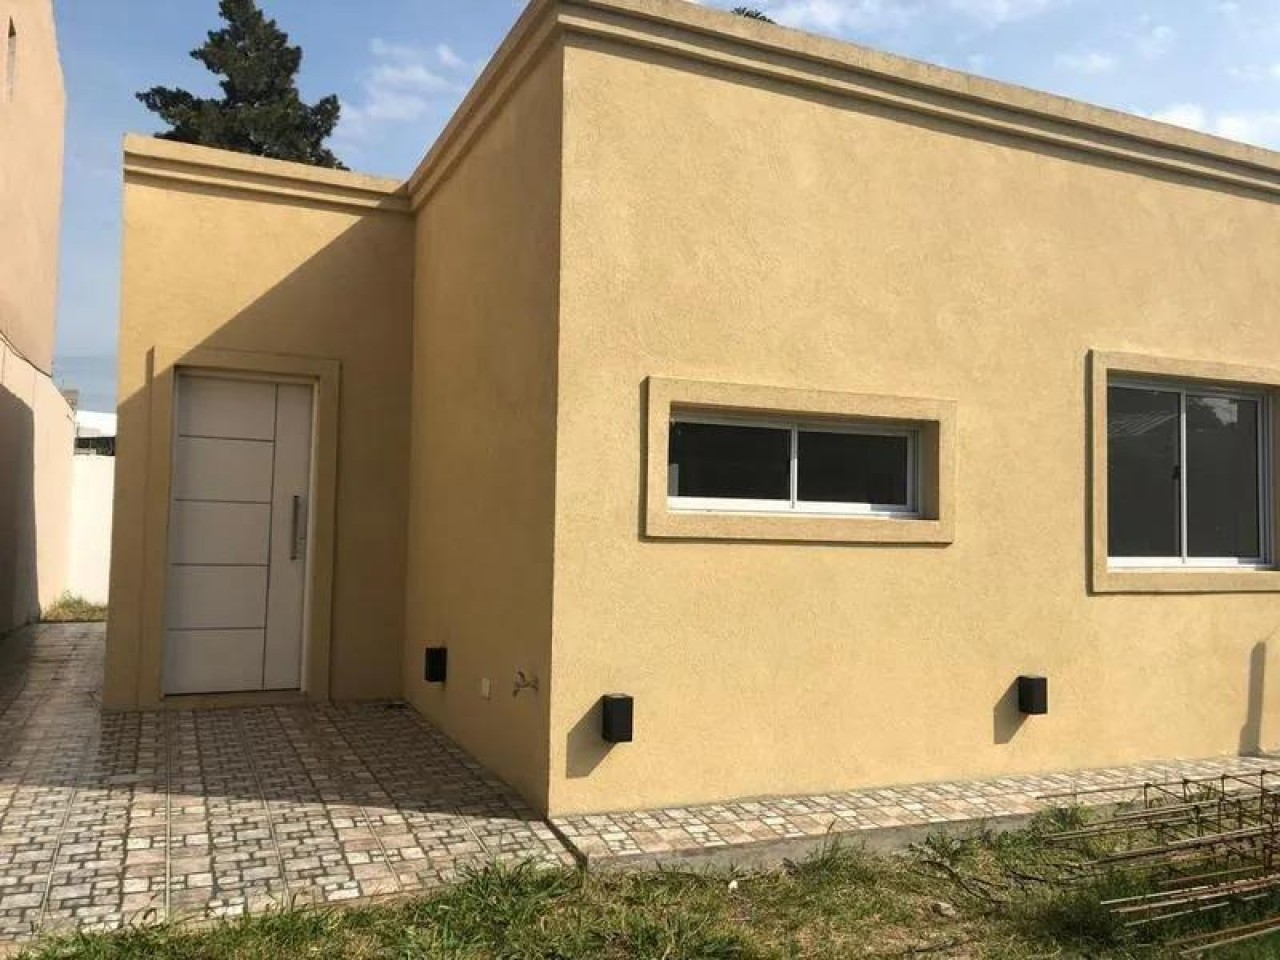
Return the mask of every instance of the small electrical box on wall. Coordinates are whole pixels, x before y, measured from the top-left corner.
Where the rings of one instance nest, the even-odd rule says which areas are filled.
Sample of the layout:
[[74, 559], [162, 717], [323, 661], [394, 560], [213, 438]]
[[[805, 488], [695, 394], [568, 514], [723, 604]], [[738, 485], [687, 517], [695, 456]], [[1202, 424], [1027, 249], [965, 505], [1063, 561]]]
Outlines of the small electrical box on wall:
[[1017, 682], [1018, 706], [1021, 713], [1028, 715], [1046, 715], [1048, 711], [1048, 682], [1046, 677], [1040, 676], [1019, 676]]
[[447, 676], [447, 647], [427, 647], [425, 651], [425, 661], [424, 677], [427, 683], [445, 683]]
[[632, 696], [624, 694], [609, 694], [603, 696], [601, 703], [602, 725], [601, 734], [604, 741], [611, 743], [624, 743], [633, 741], [633, 718], [634, 706]]

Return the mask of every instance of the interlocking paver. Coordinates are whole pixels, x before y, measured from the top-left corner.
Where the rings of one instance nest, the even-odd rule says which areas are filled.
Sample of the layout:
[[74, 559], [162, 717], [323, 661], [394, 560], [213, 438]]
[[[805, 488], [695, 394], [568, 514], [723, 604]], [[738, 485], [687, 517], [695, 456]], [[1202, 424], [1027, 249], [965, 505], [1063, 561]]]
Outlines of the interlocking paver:
[[100, 626], [45, 626], [19, 630], [0, 641], [0, 940], [23, 940], [39, 933], [104, 929], [181, 917], [220, 918], [285, 905], [328, 903], [417, 891], [452, 881], [464, 867], [499, 859], [618, 865], [773, 850], [776, 854], [834, 835], [868, 836], [874, 831], [1016, 816], [1046, 807], [1045, 795], [1078, 792], [1082, 802], [1112, 803], [1127, 799], [1130, 783], [1257, 772], [1267, 761], [1247, 758], [1180, 761], [1088, 771], [921, 785], [541, 820], [517, 797], [450, 740], [404, 705], [266, 706], [241, 709], [103, 714], [99, 704], [104, 636]]
[[835, 837], [861, 837], [875, 831], [937, 827], [954, 821], [977, 822], [1019, 817], [1071, 802], [1087, 805], [1113, 804], [1136, 799], [1142, 784], [1205, 778], [1258, 776], [1262, 771], [1278, 772], [1275, 758], [1228, 757], [1165, 762], [1043, 775], [1012, 776], [982, 781], [961, 781], [863, 790], [818, 796], [765, 798], [741, 802], [556, 818], [549, 821], [572, 846], [580, 862], [588, 866], [624, 866], [630, 863], [661, 863], [728, 854], [733, 856], [774, 843], [777, 859], [789, 844], [822, 842]]
[[43, 933], [99, 929], [182, 917], [215, 918], [289, 905], [343, 901], [423, 889], [455, 877], [460, 865], [502, 859], [573, 863], [562, 843], [518, 798], [415, 713], [399, 705], [257, 707], [241, 709], [105, 714], [99, 709], [104, 636], [100, 625], [43, 626], [21, 629], [0, 641], [0, 940], [19, 940]]

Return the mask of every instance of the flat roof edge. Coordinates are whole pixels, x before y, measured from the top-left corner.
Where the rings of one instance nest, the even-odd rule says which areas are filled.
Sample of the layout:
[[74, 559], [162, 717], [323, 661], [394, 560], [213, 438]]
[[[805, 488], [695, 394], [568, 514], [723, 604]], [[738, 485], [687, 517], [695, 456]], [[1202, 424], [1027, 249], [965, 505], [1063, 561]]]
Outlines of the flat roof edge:
[[533, 0], [406, 184], [413, 208], [417, 209], [443, 180], [527, 70], [552, 41], [583, 36], [660, 52], [679, 59], [709, 64], [746, 75], [768, 78], [1012, 138], [1047, 144], [1213, 183], [1280, 194], [1280, 152], [1237, 142], [1142, 117], [873, 50], [855, 44], [752, 20], [683, 0]]
[[469, 148], [523, 77], [560, 33], [556, 15], [559, 0], [532, 0], [493, 55], [479, 77], [407, 181], [407, 191], [413, 209], [418, 209], [430, 196]]
[[126, 181], [150, 179], [229, 189], [296, 201], [310, 201], [358, 209], [409, 212], [408, 199], [401, 181], [357, 173], [271, 159], [140, 135], [130, 134], [124, 139], [124, 168]]
[[1280, 193], [1280, 153], [1130, 114], [873, 50], [848, 42], [760, 22], [682, 0], [557, 0], [563, 30], [664, 52], [675, 57], [711, 63], [722, 68], [775, 79], [1008, 135], [1067, 147], [1216, 181]]

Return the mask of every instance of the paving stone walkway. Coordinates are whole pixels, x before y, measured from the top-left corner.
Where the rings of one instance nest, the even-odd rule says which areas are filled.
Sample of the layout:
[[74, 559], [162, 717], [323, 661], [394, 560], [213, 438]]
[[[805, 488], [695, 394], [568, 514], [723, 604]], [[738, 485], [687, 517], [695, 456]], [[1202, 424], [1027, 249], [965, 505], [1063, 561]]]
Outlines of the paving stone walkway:
[[104, 632], [99, 625], [47, 625], [19, 630], [0, 641], [0, 943], [26, 940], [39, 934], [186, 918], [211, 919], [282, 906], [337, 902], [422, 891], [453, 879], [463, 867], [499, 859], [609, 867], [719, 859], [745, 866], [802, 854], [838, 834], [890, 846], [942, 824], [1018, 817], [1052, 804], [1045, 793], [1101, 804], [1130, 798], [1133, 782], [1255, 774], [1268, 765], [1264, 760], [1228, 759], [1175, 762], [1032, 777], [1020, 777], [540, 820], [518, 797], [410, 709], [398, 705], [288, 706], [117, 714], [100, 711]]
[[804, 856], [836, 838], [877, 848], [900, 847], [939, 828], [966, 824], [1019, 825], [1036, 813], [1055, 806], [1109, 806], [1141, 799], [1144, 784], [1175, 784], [1187, 779], [1225, 779], [1224, 787], [1280, 774], [1277, 758], [1232, 757], [1155, 763], [1042, 775], [1013, 776], [987, 780], [946, 782], [818, 795], [749, 800], [729, 803], [557, 818], [551, 821], [583, 866], [618, 868], [696, 860], [745, 866], [778, 863], [782, 858]]
[[21, 630], [0, 641], [0, 940], [20, 940], [41, 933], [188, 917], [215, 918], [287, 904], [330, 902], [420, 890], [448, 881], [464, 866], [496, 859], [573, 863], [551, 829], [506, 788], [410, 709], [394, 706], [295, 706], [121, 714], [100, 712], [103, 645], [101, 626], [45, 625]]

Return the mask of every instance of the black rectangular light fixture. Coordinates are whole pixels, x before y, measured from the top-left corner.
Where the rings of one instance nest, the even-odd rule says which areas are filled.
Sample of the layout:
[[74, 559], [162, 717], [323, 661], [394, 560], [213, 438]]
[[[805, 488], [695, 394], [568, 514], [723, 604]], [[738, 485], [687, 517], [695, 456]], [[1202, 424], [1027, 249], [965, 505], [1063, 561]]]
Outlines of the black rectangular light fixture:
[[634, 705], [632, 696], [624, 694], [609, 694], [603, 696], [601, 703], [602, 726], [601, 733], [603, 740], [610, 743], [624, 743], [633, 741], [633, 721]]
[[1017, 681], [1018, 705], [1020, 712], [1027, 715], [1044, 715], [1048, 713], [1048, 682], [1046, 677], [1040, 676], [1019, 676]]
[[447, 647], [426, 647], [425, 652], [425, 659], [424, 676], [427, 683], [445, 683], [447, 676]]

